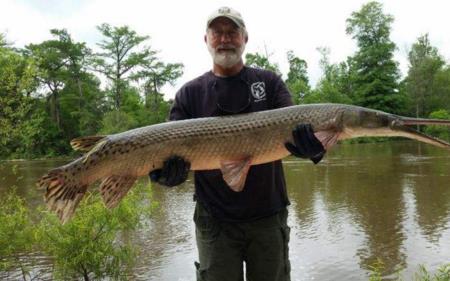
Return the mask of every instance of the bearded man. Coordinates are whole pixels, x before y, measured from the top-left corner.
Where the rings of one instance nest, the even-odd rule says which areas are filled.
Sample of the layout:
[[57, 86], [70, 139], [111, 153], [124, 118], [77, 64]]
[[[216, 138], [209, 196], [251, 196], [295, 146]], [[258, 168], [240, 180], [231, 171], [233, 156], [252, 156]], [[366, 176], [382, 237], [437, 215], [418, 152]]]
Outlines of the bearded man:
[[[245, 262], [247, 281], [283, 281], [290, 280], [290, 264], [288, 256], [288, 245], [290, 229], [287, 224], [288, 208], [289, 203], [281, 160], [269, 163], [252, 166], [249, 171], [244, 188], [241, 192], [235, 192], [224, 182], [220, 170], [202, 171], [195, 171], [195, 191], [194, 198], [196, 205], [194, 216], [199, 262], [195, 262], [197, 273], [197, 280], [210, 281], [236, 281], [243, 280], [243, 267]], [[278, 75], [272, 72], [245, 66], [242, 57], [249, 36], [241, 14], [229, 7], [221, 7], [208, 17], [204, 39], [213, 60], [213, 69], [187, 83], [177, 92], [173, 106], [170, 112], [170, 120], [177, 120], [245, 113], [278, 108], [292, 105], [291, 97], [285, 85]], [[321, 159], [325, 151], [321, 143], [317, 140], [309, 124], [299, 124], [293, 132], [295, 144], [287, 143], [286, 148], [297, 157], [310, 158], [315, 164]], [[178, 185], [186, 180], [190, 164], [181, 157], [175, 155], [165, 161], [163, 169], [152, 171], [149, 176], [154, 181], [166, 186]]]

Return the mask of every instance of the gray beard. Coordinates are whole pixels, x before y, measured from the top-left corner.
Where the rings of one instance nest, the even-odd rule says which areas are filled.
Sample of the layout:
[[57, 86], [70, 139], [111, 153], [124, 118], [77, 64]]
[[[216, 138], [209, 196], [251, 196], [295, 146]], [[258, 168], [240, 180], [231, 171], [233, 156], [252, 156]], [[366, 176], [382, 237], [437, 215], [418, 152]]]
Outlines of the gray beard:
[[242, 55], [245, 49], [245, 44], [243, 44], [238, 48], [236, 48], [235, 52], [222, 52], [218, 53], [208, 42], [207, 46], [210, 53], [213, 59], [214, 63], [224, 68], [230, 68], [239, 63], [242, 57]]

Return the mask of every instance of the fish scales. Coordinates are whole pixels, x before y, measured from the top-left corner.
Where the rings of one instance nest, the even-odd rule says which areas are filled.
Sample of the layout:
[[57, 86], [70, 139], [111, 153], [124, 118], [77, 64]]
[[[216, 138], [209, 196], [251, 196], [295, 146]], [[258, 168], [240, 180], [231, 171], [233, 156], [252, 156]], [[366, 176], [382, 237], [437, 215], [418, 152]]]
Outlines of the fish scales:
[[[448, 143], [422, 134], [407, 127], [402, 123], [410, 125], [416, 122], [445, 125], [450, 125], [450, 120], [412, 119], [356, 106], [335, 104], [316, 104], [286, 107], [278, 109], [231, 116], [201, 118], [168, 122], [135, 129], [125, 132], [104, 137], [87, 137], [85, 144], [82, 137], [78, 142], [79, 147], [90, 147], [92, 141], [98, 141], [86, 154], [70, 163], [51, 171], [39, 181], [38, 185], [47, 189], [46, 201], [50, 208], [58, 213], [64, 222], [72, 215], [86, 187], [98, 180], [103, 180], [101, 188], [108, 206], [114, 206], [131, 186], [136, 178], [147, 175], [149, 171], [161, 168], [166, 159], [174, 155], [180, 156], [190, 162], [192, 170], [202, 170], [221, 169], [225, 180], [228, 173], [223, 163], [234, 160], [232, 167], [236, 164], [255, 165], [281, 159], [289, 155], [283, 144], [293, 141], [292, 131], [298, 123], [311, 123], [315, 133], [326, 149], [331, 148], [338, 140], [362, 136], [404, 136], [446, 148], [450, 147]], [[126, 190], [112, 199], [108, 192], [114, 188]], [[74, 188], [78, 192], [63, 192], [58, 189]], [[70, 194], [76, 194], [74, 201], [67, 198]], [[230, 178], [243, 176], [239, 174], [230, 174]], [[246, 173], [243, 181], [237, 181], [244, 185]]]

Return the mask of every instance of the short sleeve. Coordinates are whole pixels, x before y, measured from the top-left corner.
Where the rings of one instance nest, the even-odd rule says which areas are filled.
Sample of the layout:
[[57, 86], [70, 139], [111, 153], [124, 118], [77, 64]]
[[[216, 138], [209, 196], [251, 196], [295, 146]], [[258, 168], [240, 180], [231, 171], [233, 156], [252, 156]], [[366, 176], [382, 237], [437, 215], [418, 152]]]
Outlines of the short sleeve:
[[177, 93], [169, 114], [169, 120], [173, 121], [178, 120], [188, 119], [192, 118], [192, 116], [189, 112], [188, 108], [187, 107], [187, 92], [186, 88], [182, 87]]
[[273, 85], [274, 89], [273, 94], [274, 92], [273, 101], [273, 108], [278, 108], [285, 107], [293, 105], [293, 103], [291, 95], [286, 85], [282, 80], [280, 76], [279, 76], [275, 74], [273, 76]]

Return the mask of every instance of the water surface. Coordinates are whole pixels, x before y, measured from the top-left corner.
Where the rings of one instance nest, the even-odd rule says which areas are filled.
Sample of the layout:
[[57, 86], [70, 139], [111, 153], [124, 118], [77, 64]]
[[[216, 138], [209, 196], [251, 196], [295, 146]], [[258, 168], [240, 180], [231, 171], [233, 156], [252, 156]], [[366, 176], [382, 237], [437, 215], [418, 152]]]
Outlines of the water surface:
[[[415, 142], [406, 141], [389, 143], [337, 145], [320, 164], [314, 165], [308, 161], [291, 158], [285, 159], [284, 165], [291, 204], [289, 208], [289, 224], [291, 228], [290, 256], [292, 268], [292, 280], [368, 280], [368, 268], [379, 258], [385, 263], [384, 279], [393, 279], [397, 270], [403, 270], [403, 278], [408, 281], [421, 264], [434, 271], [439, 266], [450, 262], [450, 152]], [[161, 206], [154, 214], [148, 227], [136, 233], [136, 241], [143, 252], [135, 269], [135, 280], [195, 280], [194, 262], [197, 258], [192, 217], [194, 208], [192, 180], [179, 187], [173, 188], [153, 187], [153, 196]], [[68, 161], [44, 160], [40, 161], [18, 161], [0, 162], [0, 196], [13, 185], [17, 185], [19, 193], [34, 207], [42, 204], [42, 194], [33, 187], [35, 180], [49, 169]]]

